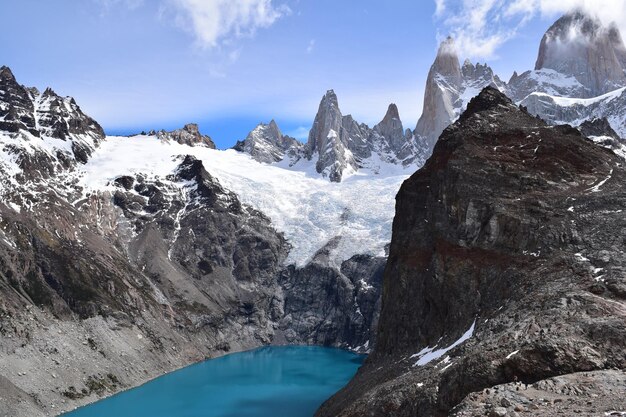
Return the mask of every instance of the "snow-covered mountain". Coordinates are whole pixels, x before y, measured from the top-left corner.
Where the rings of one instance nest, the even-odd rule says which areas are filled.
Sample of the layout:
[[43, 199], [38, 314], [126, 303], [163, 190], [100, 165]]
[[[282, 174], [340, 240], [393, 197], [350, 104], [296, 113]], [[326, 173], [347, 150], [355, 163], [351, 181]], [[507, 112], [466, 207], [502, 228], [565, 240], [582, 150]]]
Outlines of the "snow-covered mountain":
[[[318, 344], [367, 351], [373, 343], [372, 337], [380, 306], [381, 281], [391, 230], [396, 191], [414, 169], [395, 163], [386, 146], [402, 148], [401, 125], [395, 106], [374, 130], [336, 113], [341, 122], [335, 149], [352, 149], [346, 128], [364, 136], [367, 147], [350, 162], [359, 167], [347, 175], [339, 168], [340, 184], [318, 173], [320, 155], [281, 133], [275, 122], [257, 127], [240, 146], [242, 150], [216, 150], [213, 142], [192, 123], [172, 132], [161, 131], [127, 137], [106, 137], [99, 125], [82, 111], [73, 99], [60, 97], [48, 88], [43, 94], [19, 84], [9, 69], [0, 69], [0, 326], [4, 340], [0, 360], [1, 383], [17, 396], [2, 401], [0, 411], [15, 416], [43, 416], [70, 409], [201, 359], [269, 344]], [[321, 115], [320, 125], [332, 126], [323, 120], [331, 115]]]
[[308, 171], [312, 163], [318, 175], [333, 182], [339, 182], [363, 171], [372, 174], [404, 171], [409, 174], [423, 164], [425, 156], [410, 129], [404, 130], [397, 106], [392, 103], [382, 121], [373, 128], [358, 122], [350, 115], [343, 115], [339, 107], [338, 98], [333, 90], [329, 90], [322, 98], [307, 141], [305, 145], [292, 138], [283, 135], [274, 121], [257, 126], [244, 140], [237, 143], [234, 149], [248, 154], [258, 161], [267, 163], [285, 162], [294, 169]]
[[237, 142], [233, 149], [246, 153], [252, 157], [256, 161], [269, 164], [282, 161], [287, 157], [291, 164], [297, 162], [302, 156], [304, 145], [296, 139], [286, 135], [283, 135], [276, 122], [273, 120], [268, 124], [261, 123], [249, 133], [245, 140]]
[[453, 39], [449, 38], [442, 42], [427, 79], [423, 112], [416, 129], [417, 142], [428, 154], [442, 131], [460, 115], [469, 100], [483, 88], [489, 85], [505, 93], [518, 104], [527, 108], [530, 113], [538, 116], [552, 124], [570, 124], [577, 126], [590, 119], [606, 118], [614, 130], [622, 137], [626, 137], [626, 51], [620, 32], [615, 25], [603, 25], [601, 20], [577, 10], [560, 17], [546, 32], [542, 39], [535, 68], [519, 74], [515, 72], [508, 82], [504, 82], [486, 65], [472, 65], [468, 60], [461, 68]]

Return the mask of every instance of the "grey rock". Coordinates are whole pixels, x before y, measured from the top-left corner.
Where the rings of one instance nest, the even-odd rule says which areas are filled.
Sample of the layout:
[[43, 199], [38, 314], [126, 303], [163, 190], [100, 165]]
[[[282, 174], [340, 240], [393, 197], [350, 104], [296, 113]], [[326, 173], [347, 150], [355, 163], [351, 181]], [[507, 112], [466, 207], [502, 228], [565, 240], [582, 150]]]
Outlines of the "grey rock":
[[440, 46], [435, 61], [431, 67], [427, 78], [424, 99], [423, 112], [416, 127], [415, 132], [421, 152], [429, 156], [437, 140], [446, 127], [457, 119], [471, 97], [487, 86], [492, 86], [505, 92], [506, 86], [493, 72], [489, 65], [473, 64], [467, 60], [461, 68], [457, 50], [453, 39], [449, 36]]
[[489, 417], [506, 417], [508, 414], [507, 409], [503, 407], [494, 407], [489, 414]]
[[498, 400], [517, 403], [516, 411], [522, 412], [527, 408], [533, 410], [532, 414], [539, 417], [559, 415], [567, 415], [578, 409], [575, 414], [585, 416], [597, 416], [599, 410], [603, 410], [605, 414], [610, 415], [614, 411], [618, 417], [626, 406], [626, 401], [621, 394], [626, 390], [626, 375], [625, 371], [604, 370], [591, 372], [568, 374], [540, 381], [523, 390], [518, 390], [519, 386], [513, 383], [498, 386], [498, 391], [487, 394], [483, 392], [469, 395], [454, 410], [451, 415], [455, 417], [467, 417], [480, 414], [485, 404], [491, 405], [497, 404]]
[[301, 158], [304, 145], [288, 135], [283, 135], [275, 121], [273, 120], [268, 124], [260, 124], [252, 131], [248, 135], [245, 140], [236, 142], [238, 143], [232, 149], [249, 154], [254, 159], [263, 163], [273, 163], [282, 161], [287, 157], [290, 161], [291, 166]]
[[162, 130], [155, 134], [160, 140], [169, 141], [169, 140], [177, 142], [184, 145], [193, 146], [204, 146], [212, 149], [216, 149], [216, 145], [208, 135], [204, 135], [199, 132], [199, 128], [197, 124], [186, 124], [183, 128], [167, 132]]
[[[448, 414], [468, 396], [493, 387], [486, 396], [501, 392], [500, 384], [531, 384], [561, 375], [626, 368], [626, 314], [616, 293], [595, 291], [593, 284], [606, 285], [597, 268], [621, 272], [610, 276], [623, 283], [624, 257], [620, 256], [623, 239], [617, 231], [626, 228], [621, 208], [625, 202], [623, 187], [626, 176], [623, 159], [587, 140], [578, 130], [569, 126], [551, 127], [524, 111], [496, 89], [488, 88], [470, 102], [466, 111], [442, 136], [427, 164], [403, 184], [397, 198], [392, 244], [383, 282], [383, 298], [375, 349], [351, 383], [322, 406], [317, 416], [431, 416]], [[421, 350], [450, 348], [444, 355], [423, 365], [416, 365]], [[586, 400], [598, 409], [607, 403], [590, 397]], [[459, 339], [473, 329], [468, 340]]]
[[615, 25], [605, 26], [597, 19], [581, 11], [574, 11], [563, 16], [550, 27], [542, 39], [536, 64], [534, 69], [551, 69], [563, 74], [575, 77], [586, 89], [588, 94], [583, 97], [595, 97], [626, 85], [626, 74], [624, 70], [626, 66], [626, 50], [619, 31]]

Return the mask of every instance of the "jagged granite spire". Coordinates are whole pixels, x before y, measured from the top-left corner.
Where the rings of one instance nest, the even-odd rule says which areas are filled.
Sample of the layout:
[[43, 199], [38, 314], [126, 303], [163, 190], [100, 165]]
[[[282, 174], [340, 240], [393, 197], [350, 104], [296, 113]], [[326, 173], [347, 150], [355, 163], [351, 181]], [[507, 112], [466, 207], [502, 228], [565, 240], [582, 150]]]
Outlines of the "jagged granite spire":
[[543, 37], [535, 67], [536, 70], [550, 69], [575, 78], [587, 89], [587, 97], [593, 97], [606, 93], [622, 86], [626, 85], [626, 50], [619, 30], [614, 24], [606, 26], [599, 19], [580, 10], [576, 10], [561, 17], [550, 27]]
[[[320, 102], [319, 108], [312, 127], [309, 134], [307, 145], [307, 156], [310, 160], [314, 154], [318, 154], [318, 160], [316, 164], [316, 170], [329, 178], [332, 182], [340, 182], [344, 172], [347, 168], [358, 169], [358, 165], [354, 157], [351, 152], [346, 152], [347, 149], [342, 140], [342, 134], [347, 141], [348, 132], [344, 132], [343, 125], [344, 119], [339, 108], [337, 96], [333, 90], [328, 90]], [[346, 120], [347, 124], [351, 125], [350, 120]]]
[[457, 52], [454, 41], [450, 36], [440, 44], [435, 61], [431, 67], [427, 78], [424, 99], [423, 112], [417, 124], [415, 134], [423, 139], [422, 145], [430, 152], [440, 134], [458, 115], [456, 109], [459, 98], [463, 80]]
[[397, 105], [393, 103], [390, 104], [386, 113], [382, 121], [374, 127], [374, 131], [378, 132], [381, 136], [385, 137], [387, 142], [392, 150], [397, 154], [403, 149], [407, 141]]

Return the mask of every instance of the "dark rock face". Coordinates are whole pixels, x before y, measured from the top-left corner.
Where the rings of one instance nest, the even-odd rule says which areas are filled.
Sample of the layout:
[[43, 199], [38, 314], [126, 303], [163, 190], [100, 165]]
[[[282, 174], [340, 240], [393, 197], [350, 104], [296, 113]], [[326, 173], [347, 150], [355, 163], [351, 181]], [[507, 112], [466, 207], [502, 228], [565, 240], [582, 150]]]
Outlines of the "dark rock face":
[[212, 149], [216, 149], [216, 145], [208, 135], [200, 134], [198, 125], [192, 123], [186, 125], [181, 129], [179, 129], [169, 132], [162, 130], [156, 133], [157, 137], [162, 140], [172, 140], [181, 144], [191, 146], [204, 146]]
[[[275, 297], [279, 291], [277, 278], [290, 248], [283, 237], [272, 228], [269, 219], [260, 213], [241, 204], [235, 194], [226, 190], [205, 170], [201, 161], [187, 155], [175, 174], [163, 181], [154, 182], [139, 176], [133, 181], [134, 187], [127, 190], [130, 181], [116, 181], [122, 185], [115, 194], [114, 203], [123, 210], [125, 218], [131, 223], [135, 235], [128, 244], [130, 256], [152, 279], [168, 300], [175, 300], [178, 307], [188, 311], [197, 326], [216, 325], [212, 320], [220, 320], [220, 328], [225, 340], [238, 340], [232, 332], [245, 327], [259, 343], [270, 343], [273, 331], [270, 323], [277, 318], [272, 310], [272, 303], [281, 302]], [[231, 321], [240, 325], [228, 327], [227, 323]]]
[[584, 136], [589, 137], [593, 136], [598, 137], [602, 137], [602, 136], [611, 138], [617, 141], [621, 141], [622, 139], [613, 129], [610, 124], [607, 118], [596, 118], [583, 122], [579, 127], [579, 129]]
[[356, 256], [342, 263], [340, 268], [331, 267], [325, 259], [325, 249], [322, 249], [308, 265], [300, 269], [290, 267], [284, 271], [281, 283], [284, 293], [284, 316], [280, 322], [278, 337], [291, 344], [310, 344], [348, 348], [362, 352], [369, 352], [375, 341], [376, 326], [380, 309], [380, 297], [382, 282], [382, 275], [386, 259], [367, 256]]
[[500, 384], [516, 382], [533, 383], [559, 375], [626, 368], [626, 333], [624, 241], [626, 226], [622, 210], [626, 200], [624, 185], [626, 171], [620, 158], [583, 137], [578, 130], [568, 126], [550, 127], [522, 110], [495, 89], [488, 88], [470, 102], [467, 112], [444, 132], [427, 164], [404, 183], [398, 195], [390, 254], [384, 276], [383, 301], [375, 350], [353, 381], [319, 410], [318, 416], [445, 416], [469, 394]]

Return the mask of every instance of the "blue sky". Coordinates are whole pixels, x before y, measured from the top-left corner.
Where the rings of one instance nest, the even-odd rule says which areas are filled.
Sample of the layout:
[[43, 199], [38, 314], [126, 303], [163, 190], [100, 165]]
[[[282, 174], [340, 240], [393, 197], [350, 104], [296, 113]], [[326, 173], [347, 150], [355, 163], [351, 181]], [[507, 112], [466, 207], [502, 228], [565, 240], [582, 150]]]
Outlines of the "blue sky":
[[[43, 88], [50, 86], [61, 95], [72, 95], [86, 112], [98, 120], [109, 134], [127, 134], [150, 129], [172, 129], [194, 121], [222, 147], [231, 146], [258, 123], [275, 118], [284, 132], [304, 137], [314, 118], [320, 98], [331, 87], [337, 92], [342, 111], [371, 126], [382, 118], [390, 101], [398, 104], [405, 126], [413, 129], [421, 111], [425, 78], [440, 40], [449, 33], [458, 36], [462, 55], [481, 62], [487, 61], [506, 81], [514, 70], [523, 71], [533, 67], [542, 34], [564, 9], [575, 5], [596, 4], [583, 0], [434, 0], [55, 0], [0, 0], [0, 15], [4, 17], [1, 37], [0, 64], [10, 66], [21, 84]], [[621, 7], [621, 1], [606, 0], [608, 7]]]

